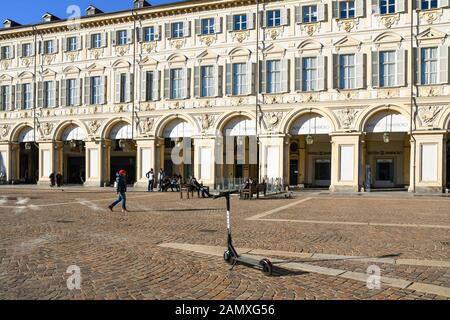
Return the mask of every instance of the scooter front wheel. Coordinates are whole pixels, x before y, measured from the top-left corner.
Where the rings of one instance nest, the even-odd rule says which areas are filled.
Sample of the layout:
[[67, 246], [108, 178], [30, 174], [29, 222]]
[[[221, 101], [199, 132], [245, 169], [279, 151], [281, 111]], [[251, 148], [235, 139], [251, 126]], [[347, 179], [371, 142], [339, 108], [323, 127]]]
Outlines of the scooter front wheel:
[[228, 262], [226, 263], [230, 264], [232, 263], [231, 258], [231, 252], [228, 250], [227, 249], [224, 253], [223, 257], [225, 262]]
[[262, 268], [262, 272], [267, 276], [271, 276], [273, 271], [273, 266], [269, 259], [262, 259], [259, 264]]

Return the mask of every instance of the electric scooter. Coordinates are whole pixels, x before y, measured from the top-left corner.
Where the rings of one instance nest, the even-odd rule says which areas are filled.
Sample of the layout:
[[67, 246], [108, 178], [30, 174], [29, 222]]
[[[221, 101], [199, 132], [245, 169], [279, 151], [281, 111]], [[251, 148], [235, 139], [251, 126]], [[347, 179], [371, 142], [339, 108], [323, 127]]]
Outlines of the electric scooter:
[[212, 198], [216, 199], [224, 197], [226, 199], [227, 215], [227, 230], [228, 234], [227, 243], [227, 249], [224, 253], [223, 259], [228, 263], [232, 265], [231, 271], [238, 263], [245, 266], [254, 268], [262, 271], [265, 275], [269, 276], [272, 275], [273, 267], [272, 263], [269, 259], [265, 258], [259, 261], [255, 259], [248, 257], [244, 257], [239, 255], [234, 247], [232, 242], [231, 223], [231, 214], [230, 195], [238, 193], [238, 190], [222, 192]]

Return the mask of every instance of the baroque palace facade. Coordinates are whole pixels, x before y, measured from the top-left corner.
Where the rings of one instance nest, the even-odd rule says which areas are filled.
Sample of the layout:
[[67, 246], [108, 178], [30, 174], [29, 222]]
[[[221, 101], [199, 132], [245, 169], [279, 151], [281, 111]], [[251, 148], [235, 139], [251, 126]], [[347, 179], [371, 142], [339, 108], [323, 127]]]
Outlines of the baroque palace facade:
[[[246, 177], [282, 178], [285, 185], [328, 188], [332, 191], [357, 191], [378, 188], [404, 188], [414, 192], [444, 192], [450, 180], [450, 151], [447, 143], [450, 127], [449, 45], [450, 9], [448, 0], [286, 0], [282, 1], [228, 0], [194, 0], [156, 6], [137, 0], [133, 10], [105, 14], [91, 5], [80, 20], [61, 20], [49, 13], [44, 15], [42, 23], [26, 26], [7, 19], [0, 33], [0, 169], [4, 180], [13, 183], [31, 183], [48, 184], [50, 173], [61, 172], [66, 183], [83, 183], [89, 186], [102, 186], [112, 182], [118, 169], [128, 169], [130, 182], [146, 186], [146, 171], [164, 168], [168, 174], [194, 175], [205, 184], [222, 188], [230, 180]], [[173, 160], [182, 147], [183, 161]]]

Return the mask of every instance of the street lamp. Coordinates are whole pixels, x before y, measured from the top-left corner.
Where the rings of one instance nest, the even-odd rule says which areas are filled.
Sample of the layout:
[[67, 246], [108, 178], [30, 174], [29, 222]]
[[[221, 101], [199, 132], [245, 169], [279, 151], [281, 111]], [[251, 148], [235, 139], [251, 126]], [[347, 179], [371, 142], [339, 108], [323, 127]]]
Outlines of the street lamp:
[[314, 142], [314, 140], [313, 135], [312, 137], [309, 133], [308, 136], [306, 138], [306, 142], [308, 145], [312, 145]]
[[27, 150], [31, 150], [32, 147], [30, 143], [28, 142], [26, 142], [25, 145], [25, 149]]
[[388, 132], [385, 132], [383, 135], [383, 142], [387, 144], [388, 143], [390, 142], [390, 136]]
[[76, 148], [77, 147], [77, 143], [73, 138], [70, 142], [71, 149], [72, 148]]
[[126, 144], [124, 140], [125, 139], [120, 139], [119, 142], [119, 146], [122, 150], [124, 148]]

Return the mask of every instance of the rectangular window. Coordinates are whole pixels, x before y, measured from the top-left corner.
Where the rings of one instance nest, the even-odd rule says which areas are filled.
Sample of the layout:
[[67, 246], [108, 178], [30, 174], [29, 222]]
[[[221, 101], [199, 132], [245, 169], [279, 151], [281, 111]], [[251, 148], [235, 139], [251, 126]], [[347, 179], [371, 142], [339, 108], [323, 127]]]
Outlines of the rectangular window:
[[78, 47], [77, 42], [77, 37], [70, 37], [68, 38], [67, 39], [67, 51], [76, 51]]
[[43, 103], [44, 103], [43, 107], [47, 108], [49, 107], [53, 107], [54, 87], [54, 82], [52, 81], [46, 81], [44, 82], [43, 83]]
[[100, 104], [101, 98], [101, 77], [99, 76], [94, 76], [96, 77], [91, 77], [91, 104], [93, 105]]
[[245, 63], [236, 63], [234, 64], [233, 65], [233, 95], [242, 95], [247, 94], [247, 64]]
[[437, 84], [438, 72], [438, 49], [435, 47], [431, 48], [421, 48], [421, 84], [428, 85], [433, 84]]
[[339, 2], [339, 15], [340, 19], [347, 19], [354, 18], [355, 16], [355, 1], [353, 0], [349, 1], [343, 1]]
[[117, 44], [120, 45], [126, 45], [127, 43], [127, 30], [121, 30], [117, 32]]
[[380, 12], [382, 15], [387, 14], [391, 14], [395, 13], [396, 1], [397, 0], [380, 0]]
[[23, 109], [31, 109], [32, 107], [32, 86], [29, 82], [28, 84], [22, 84], [22, 93]]
[[270, 60], [272, 61], [267, 61], [267, 80], [266, 78], [267, 84], [267, 93], [277, 93], [281, 92], [281, 61], [279, 60]]
[[339, 89], [351, 89], [355, 88], [356, 82], [356, 77], [355, 54], [348, 54], [346, 55], [340, 55], [339, 58]]
[[202, 19], [201, 21], [202, 35], [207, 35], [216, 33], [215, 32], [215, 19], [213, 18], [208, 18], [206, 19]]
[[267, 12], [267, 27], [277, 27], [281, 25], [281, 10], [271, 10]]
[[238, 31], [247, 30], [247, 15], [245, 14], [241, 14], [239, 15], [234, 15], [233, 18], [233, 29], [234, 31]]
[[11, 47], [9, 46], [4, 46], [2, 47], [1, 48], [1, 59], [10, 59], [11, 55]]
[[317, 58], [315, 57], [306, 57], [302, 59], [302, 79], [303, 77], [302, 90], [305, 91], [313, 91], [317, 90], [317, 86], [318, 68]]
[[48, 41], [44, 41], [44, 54], [53, 54], [54, 50], [54, 47], [53, 40], [46, 40]]
[[120, 101], [118, 102], [122, 103], [126, 102], [126, 98], [127, 80], [127, 74], [123, 73], [124, 74], [120, 74]]
[[102, 47], [102, 37], [100, 33], [96, 33], [96, 34], [91, 35], [91, 48], [97, 49]]
[[438, 8], [438, 0], [421, 0], [421, 9], [423, 10], [434, 9]]
[[146, 95], [145, 100], [148, 101], [152, 101], [153, 99], [153, 94], [152, 96], [153, 90], [153, 80], [154, 82], [153, 72], [151, 71], [147, 71], [146, 74]]
[[6, 111], [9, 105], [10, 101], [10, 87], [8, 86], [1, 86], [0, 89], [1, 101], [0, 110], [2, 111]]
[[184, 36], [184, 23], [182, 22], [175, 22], [177, 23], [172, 23], [172, 38], [183, 38]]
[[153, 26], [149, 27], [145, 27], [144, 30], [144, 42], [151, 42], [155, 41], [155, 30]]
[[379, 53], [379, 59], [380, 87], [390, 87], [395, 86], [396, 82], [396, 76], [395, 51], [384, 51]]
[[214, 95], [214, 70], [213, 66], [202, 66], [201, 69], [201, 96], [204, 97], [210, 97]]
[[67, 84], [66, 88], [67, 92], [66, 91], [67, 97], [67, 102], [66, 100], [67, 106], [75, 106], [76, 104], [76, 87], [77, 83], [76, 79], [70, 79], [65, 83]]
[[31, 43], [25, 43], [27, 44], [22, 44], [22, 57], [30, 57], [32, 54], [32, 47]]
[[303, 6], [302, 9], [302, 19], [303, 23], [310, 23], [317, 22], [318, 15], [317, 12], [318, 12], [317, 5], [309, 5], [307, 6]]
[[182, 97], [182, 86], [183, 84], [182, 69], [180, 68], [176, 69], [171, 69], [170, 71], [171, 91], [171, 99], [181, 99]]

